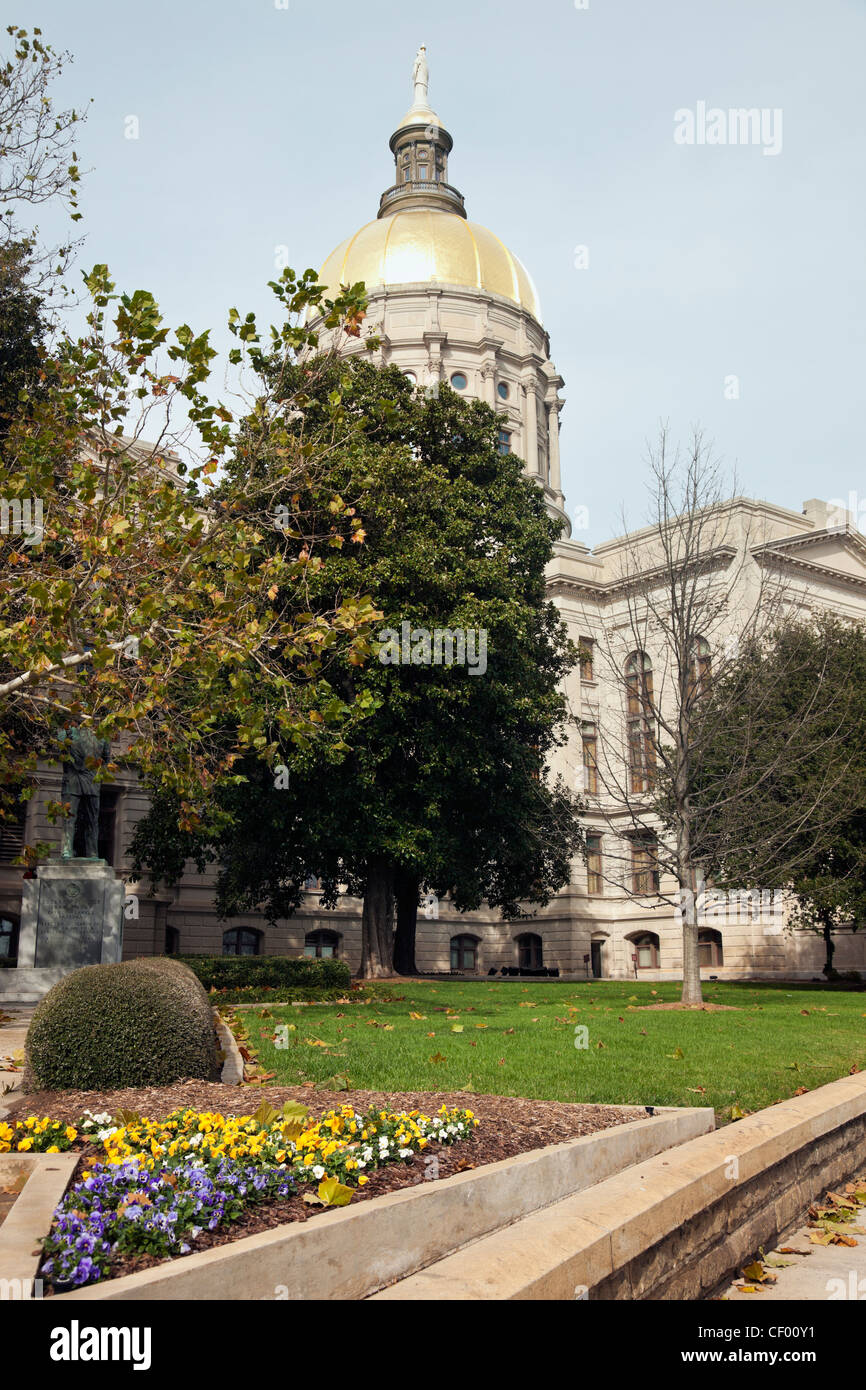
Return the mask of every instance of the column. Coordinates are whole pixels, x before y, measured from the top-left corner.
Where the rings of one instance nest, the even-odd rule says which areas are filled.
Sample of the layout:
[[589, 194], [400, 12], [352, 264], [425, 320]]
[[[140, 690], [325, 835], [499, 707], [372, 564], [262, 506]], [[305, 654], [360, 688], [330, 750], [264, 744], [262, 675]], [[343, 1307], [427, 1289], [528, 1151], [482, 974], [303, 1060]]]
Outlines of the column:
[[524, 421], [525, 431], [525, 460], [528, 471], [537, 476], [539, 470], [538, 449], [537, 391], [534, 371], [530, 376], [524, 377], [523, 382], [525, 393], [525, 417]]
[[560, 402], [554, 398], [549, 404], [548, 432], [549, 438], [550, 487], [556, 494], [561, 494], [561, 480], [558, 418]]

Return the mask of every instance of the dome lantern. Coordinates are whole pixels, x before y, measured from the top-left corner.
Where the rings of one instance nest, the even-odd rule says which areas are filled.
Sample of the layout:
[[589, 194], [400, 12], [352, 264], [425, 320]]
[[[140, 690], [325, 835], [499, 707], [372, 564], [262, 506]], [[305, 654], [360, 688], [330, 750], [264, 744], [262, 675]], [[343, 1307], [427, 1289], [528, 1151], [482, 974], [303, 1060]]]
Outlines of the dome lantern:
[[450, 212], [466, 218], [464, 200], [459, 191], [448, 183], [447, 159], [453, 146], [453, 139], [427, 101], [428, 70], [425, 45], [418, 49], [413, 70], [414, 100], [400, 125], [391, 137], [389, 144], [395, 159], [395, 183], [381, 195], [378, 218], [388, 217], [398, 211], [409, 208], [431, 209]]

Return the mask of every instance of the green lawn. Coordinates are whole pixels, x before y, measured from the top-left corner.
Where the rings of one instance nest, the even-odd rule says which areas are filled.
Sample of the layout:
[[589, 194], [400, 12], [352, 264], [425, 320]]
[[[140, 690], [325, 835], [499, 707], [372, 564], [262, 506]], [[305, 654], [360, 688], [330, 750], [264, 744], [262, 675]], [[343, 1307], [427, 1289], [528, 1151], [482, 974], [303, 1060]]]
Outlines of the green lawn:
[[[566, 1101], [714, 1106], [719, 1122], [730, 1119], [733, 1104], [750, 1112], [792, 1095], [800, 1087], [813, 1088], [848, 1073], [854, 1064], [866, 1070], [866, 993], [845, 992], [813, 986], [715, 983], [705, 986], [706, 1001], [736, 1006], [736, 1011], [715, 1013], [644, 1011], [637, 1006], [678, 999], [677, 983], [646, 984], [612, 981], [577, 984], [553, 981], [494, 983], [444, 981], [373, 986], [364, 1003], [244, 1010], [242, 1015], [264, 1068], [277, 1072], [277, 1083], [295, 1085], [347, 1074], [352, 1089], [471, 1091]], [[274, 1046], [275, 1027], [291, 1023], [286, 1050]], [[588, 1029], [588, 1047], [575, 1047], [576, 1026]]]

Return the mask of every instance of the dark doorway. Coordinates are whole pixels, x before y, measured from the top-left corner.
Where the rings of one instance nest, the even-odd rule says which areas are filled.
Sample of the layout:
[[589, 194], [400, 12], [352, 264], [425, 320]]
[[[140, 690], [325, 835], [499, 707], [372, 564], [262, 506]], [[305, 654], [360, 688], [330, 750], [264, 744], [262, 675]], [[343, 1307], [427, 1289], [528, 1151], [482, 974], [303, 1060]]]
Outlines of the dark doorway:
[[601, 941], [591, 941], [591, 969], [593, 978], [602, 978], [602, 951], [604, 943]]

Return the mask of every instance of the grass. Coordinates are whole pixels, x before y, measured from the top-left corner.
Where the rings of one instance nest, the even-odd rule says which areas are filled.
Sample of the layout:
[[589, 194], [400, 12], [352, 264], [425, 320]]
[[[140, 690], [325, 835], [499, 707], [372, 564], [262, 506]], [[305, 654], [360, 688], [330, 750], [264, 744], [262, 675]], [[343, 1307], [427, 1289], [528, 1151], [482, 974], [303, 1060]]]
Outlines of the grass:
[[[834, 991], [804, 984], [706, 984], [705, 1001], [734, 1006], [736, 1012], [647, 1012], [639, 1006], [679, 999], [677, 983], [586, 982], [411, 982], [371, 986], [351, 1004], [243, 1010], [251, 1042], [278, 1085], [298, 1085], [347, 1074], [351, 1089], [392, 1091], [466, 1091], [564, 1101], [714, 1107], [719, 1123], [732, 1118], [732, 1106], [751, 1112], [866, 1066], [866, 993]], [[275, 1046], [275, 1027], [290, 1024], [287, 1049]], [[589, 1030], [585, 1049], [574, 1046], [577, 1026]]]

